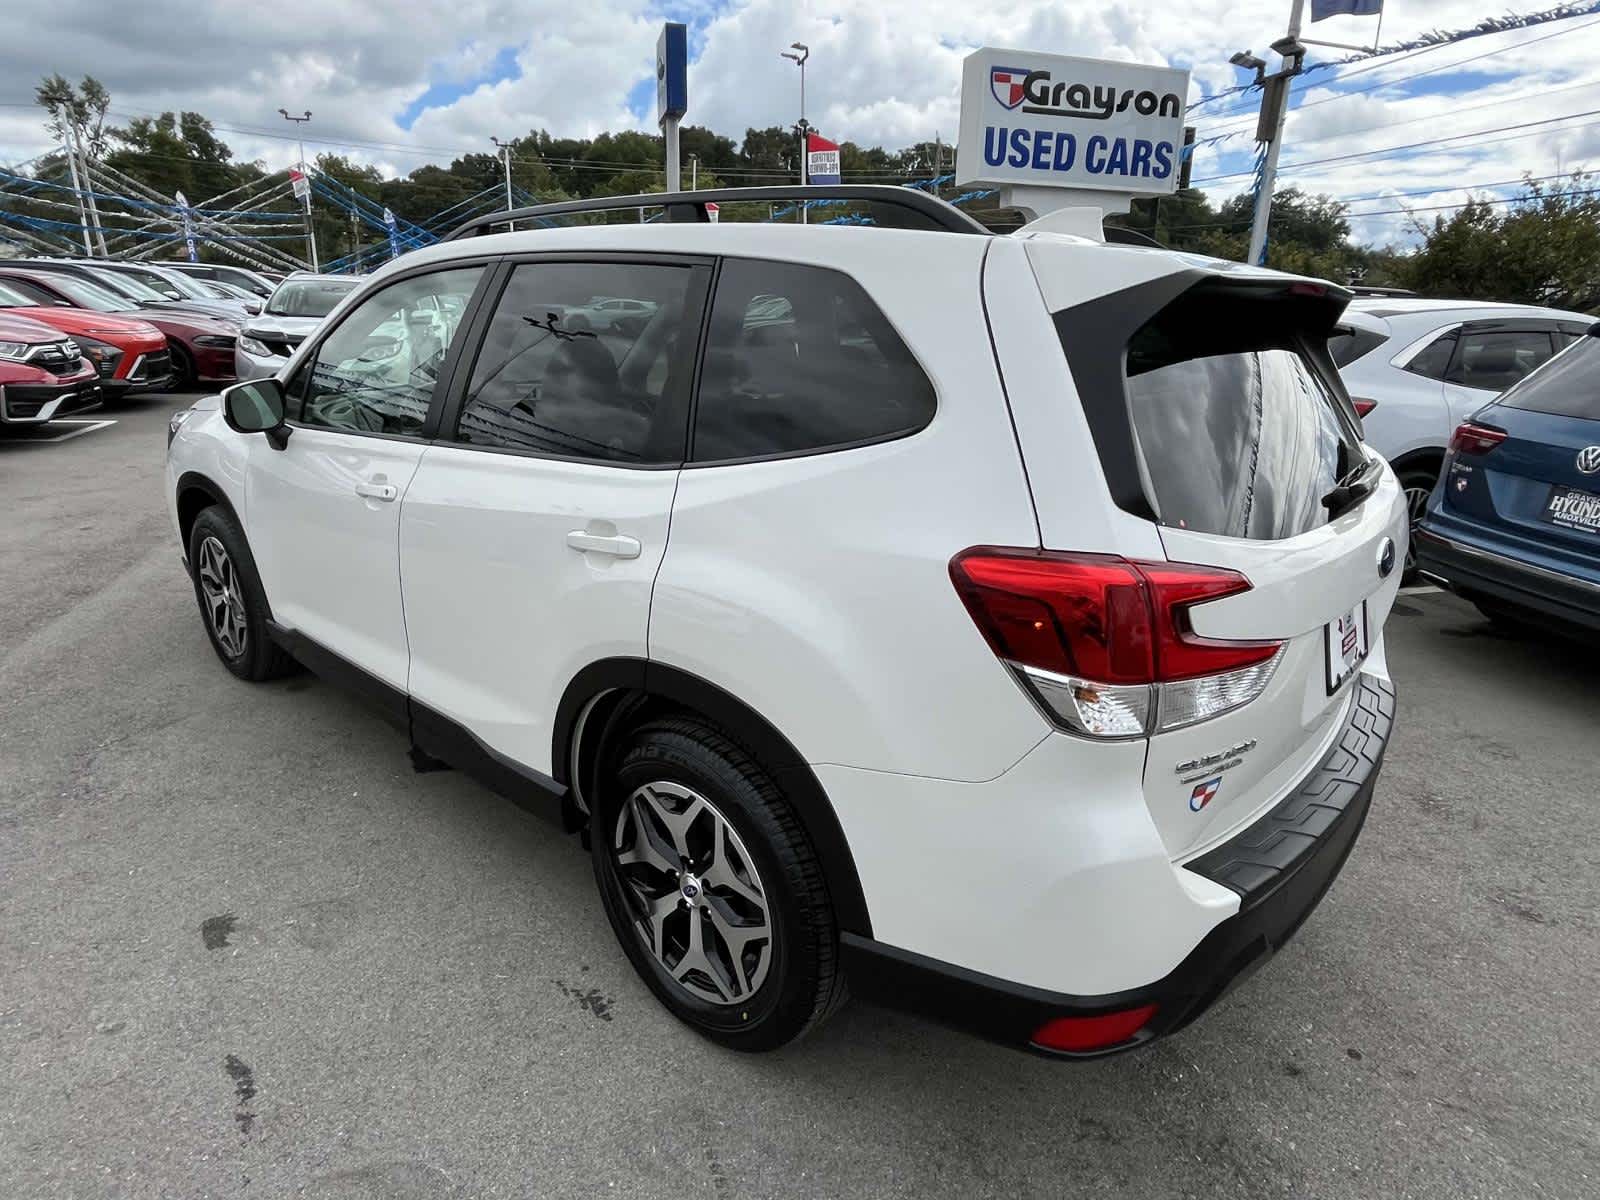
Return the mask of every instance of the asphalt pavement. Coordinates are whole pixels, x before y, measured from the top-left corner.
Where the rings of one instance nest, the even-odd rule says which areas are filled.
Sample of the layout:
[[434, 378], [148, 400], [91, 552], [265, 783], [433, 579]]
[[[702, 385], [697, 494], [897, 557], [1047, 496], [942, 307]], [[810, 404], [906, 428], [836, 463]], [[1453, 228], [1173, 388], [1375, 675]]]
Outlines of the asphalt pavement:
[[165, 418], [181, 401], [164, 396], [112, 414], [117, 423], [61, 441], [0, 439], [0, 1197], [307, 1197], [413, 1200], [477, 1197], [1301, 1197], [1593, 1197], [1600, 1194], [1600, 829], [1600, 653], [1495, 633], [1469, 606], [1443, 593], [1404, 595], [1387, 629], [1400, 716], [1367, 830], [1328, 898], [1284, 951], [1188, 1031], [1143, 1052], [1082, 1066], [1043, 1061], [856, 1003], [811, 1037], [773, 1056], [724, 1052], [673, 1021], [632, 974], [600, 910], [587, 858], [573, 841], [455, 772], [414, 774], [402, 735], [312, 675], [251, 687], [225, 673], [209, 649], [161, 502]]

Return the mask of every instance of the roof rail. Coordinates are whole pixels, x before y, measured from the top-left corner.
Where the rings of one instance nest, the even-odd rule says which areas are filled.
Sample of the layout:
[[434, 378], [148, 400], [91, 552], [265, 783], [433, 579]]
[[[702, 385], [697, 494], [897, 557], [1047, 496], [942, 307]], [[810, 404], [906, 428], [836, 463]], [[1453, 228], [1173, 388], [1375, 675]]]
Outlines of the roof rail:
[[772, 187], [728, 188], [685, 192], [596, 197], [486, 213], [461, 224], [441, 240], [449, 241], [474, 235], [516, 221], [545, 219], [556, 216], [649, 207], [665, 209], [668, 222], [709, 223], [706, 203], [839, 201], [867, 203], [905, 211], [910, 227], [974, 234], [988, 234], [992, 231], [956, 207], [924, 191], [908, 187], [884, 185], [795, 185]]

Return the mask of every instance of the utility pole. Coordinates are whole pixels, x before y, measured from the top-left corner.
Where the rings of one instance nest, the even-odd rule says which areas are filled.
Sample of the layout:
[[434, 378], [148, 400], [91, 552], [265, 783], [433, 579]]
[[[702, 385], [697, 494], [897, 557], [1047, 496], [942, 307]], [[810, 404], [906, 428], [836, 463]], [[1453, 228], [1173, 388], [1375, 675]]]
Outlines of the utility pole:
[[[800, 72], [800, 118], [798, 126], [800, 158], [799, 181], [803, 189], [807, 184], [808, 136], [809, 126], [806, 117], [806, 102], [805, 71], [810, 49], [806, 44], [795, 42], [788, 51], [781, 51], [781, 56], [796, 63]], [[807, 224], [807, 210], [803, 196], [799, 204], [800, 223]]]
[[698, 154], [691, 152], [688, 157], [691, 163], [691, 190], [697, 190]]
[[85, 194], [80, 180], [77, 159], [72, 143], [69, 124], [64, 119], [63, 124], [64, 148], [68, 162], [70, 178], [79, 214], [82, 239], [86, 256], [93, 257], [93, 248], [90, 238], [90, 228], [84, 204]]
[[[504, 174], [506, 209], [508, 214], [514, 207], [512, 187], [510, 157], [512, 142], [503, 142], [495, 136], [491, 135], [490, 140], [496, 147], [503, 162]], [[507, 221], [507, 230], [515, 230], [514, 222]]]
[[82, 129], [78, 126], [76, 120], [69, 115], [67, 122], [69, 135], [81, 163], [84, 192], [83, 199], [87, 206], [89, 223], [102, 258], [108, 257], [103, 230], [101, 226], [93, 189], [93, 183], [90, 176], [86, 143]]
[[1302, 26], [1304, 0], [1293, 0], [1287, 35], [1271, 45], [1280, 56], [1283, 64], [1279, 71], [1269, 76], [1265, 74], [1265, 64], [1247, 51], [1234, 55], [1230, 60], [1233, 64], [1256, 72], [1256, 80], [1264, 93], [1256, 137], [1257, 143], [1265, 143], [1265, 157], [1256, 193], [1247, 260], [1252, 265], [1264, 265], [1275, 181], [1282, 146], [1290, 81], [1301, 72], [1306, 50], [1299, 37]]
[[297, 145], [299, 153], [299, 169], [305, 181], [304, 215], [308, 248], [312, 271], [318, 271], [319, 267], [312, 214], [310, 184], [310, 174], [306, 161], [300, 127], [312, 118], [311, 110], [305, 110], [302, 116], [294, 116], [281, 107], [278, 112], [287, 120], [295, 124], [297, 135]]

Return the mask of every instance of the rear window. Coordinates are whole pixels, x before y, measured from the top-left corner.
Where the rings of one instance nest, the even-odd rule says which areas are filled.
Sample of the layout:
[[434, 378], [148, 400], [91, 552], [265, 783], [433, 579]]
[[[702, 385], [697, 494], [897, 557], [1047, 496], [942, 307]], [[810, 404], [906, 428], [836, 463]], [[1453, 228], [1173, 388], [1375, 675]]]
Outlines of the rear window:
[[1586, 337], [1508, 390], [1497, 402], [1499, 406], [1554, 415], [1600, 420], [1600, 337]]
[[1328, 348], [1335, 365], [1342, 368], [1360, 359], [1388, 340], [1383, 334], [1367, 330], [1339, 327], [1328, 339]]
[[1321, 501], [1363, 458], [1353, 432], [1337, 415], [1338, 398], [1316, 368], [1294, 324], [1255, 300], [1232, 304], [1225, 293], [1197, 287], [1136, 332], [1127, 346], [1127, 397], [1143, 484], [1159, 521], [1167, 526], [1254, 540], [1276, 540], [1295, 536], [1327, 523], [1327, 510]]

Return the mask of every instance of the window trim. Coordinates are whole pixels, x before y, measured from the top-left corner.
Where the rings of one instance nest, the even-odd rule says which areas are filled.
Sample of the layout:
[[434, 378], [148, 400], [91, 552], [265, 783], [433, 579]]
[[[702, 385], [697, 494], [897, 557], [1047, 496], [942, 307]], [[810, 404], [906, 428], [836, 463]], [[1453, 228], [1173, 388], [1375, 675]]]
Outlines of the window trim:
[[[464, 348], [450, 377], [432, 444], [459, 450], [635, 471], [679, 470], [686, 466], [694, 402], [697, 393], [705, 338], [719, 259], [713, 256], [663, 252], [554, 250], [510, 253], [494, 256], [494, 270], [489, 273], [477, 308], [462, 325], [471, 346], [470, 359]], [[564, 262], [598, 265], [638, 265], [680, 267], [690, 271], [690, 285], [684, 300], [691, 310], [698, 298], [701, 326], [691, 365], [688, 397], [682, 406], [683, 431], [677, 460], [654, 463], [630, 463], [613, 459], [584, 457], [510, 447], [474, 444], [458, 440], [459, 423], [467, 392], [491, 322], [517, 266], [555, 264]]]
[[[800, 260], [752, 255], [723, 255], [718, 257], [715, 279], [705, 308], [701, 339], [697, 353], [683, 468], [687, 470], [757, 464], [845, 452], [914, 437], [925, 432], [938, 418], [942, 409], [942, 399], [937, 381], [915, 348], [862, 282], [847, 270]], [[702, 378], [708, 350], [712, 311], [720, 288], [723, 263], [730, 261], [775, 264], [843, 275], [859, 288], [902, 344], [933, 392], [933, 410], [926, 421], [915, 428], [846, 442], [773, 453], [695, 461], [694, 452]]]
[[354, 288], [341, 303], [347, 306], [332, 323], [321, 328], [300, 347], [292, 369], [284, 379], [286, 401], [300, 401], [299, 411], [303, 412], [303, 397], [295, 396], [288, 385], [314, 362], [323, 345], [368, 299], [389, 287], [418, 277], [476, 266], [483, 268], [465, 309], [455, 337], [435, 382], [422, 427], [413, 435], [342, 429], [286, 417], [286, 424], [295, 429], [313, 430], [358, 437], [414, 443], [430, 443], [435, 440], [447, 393], [488, 283], [495, 274], [498, 256], [481, 254], [462, 258], [437, 261], [406, 268]]

